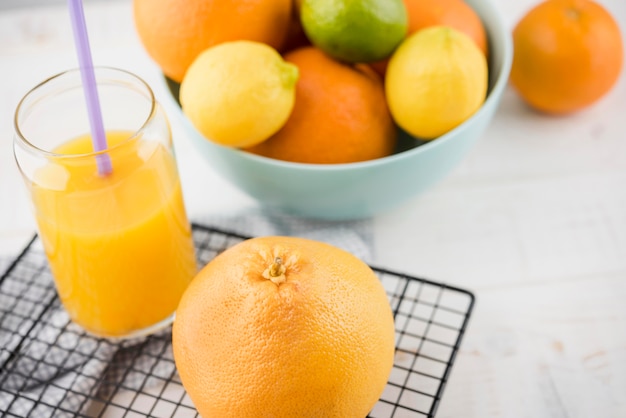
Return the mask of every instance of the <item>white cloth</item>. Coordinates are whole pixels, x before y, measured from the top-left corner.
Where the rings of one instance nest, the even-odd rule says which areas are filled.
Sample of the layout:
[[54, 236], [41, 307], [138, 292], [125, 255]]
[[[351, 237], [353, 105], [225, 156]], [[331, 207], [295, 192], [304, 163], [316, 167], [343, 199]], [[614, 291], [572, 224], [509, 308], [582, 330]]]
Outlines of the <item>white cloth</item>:
[[258, 236], [277, 235], [298, 236], [328, 243], [350, 252], [368, 264], [374, 259], [373, 248], [373, 232], [371, 220], [341, 221], [328, 221], [302, 218], [285, 214], [268, 212], [258, 209], [225, 216], [213, 216], [197, 219], [198, 224], [211, 225], [226, 230], [248, 236]]

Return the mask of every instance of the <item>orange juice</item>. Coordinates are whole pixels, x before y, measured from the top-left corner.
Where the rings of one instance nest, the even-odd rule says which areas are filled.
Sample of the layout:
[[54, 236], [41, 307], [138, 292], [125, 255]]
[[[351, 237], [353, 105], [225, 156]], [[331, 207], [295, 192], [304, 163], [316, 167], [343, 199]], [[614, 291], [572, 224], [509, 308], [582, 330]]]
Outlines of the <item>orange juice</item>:
[[92, 152], [90, 136], [84, 136], [69, 141], [54, 151], [63, 157], [54, 157], [36, 171], [31, 186], [39, 232], [49, 261], [59, 295], [71, 319], [93, 334], [104, 336], [127, 336], [154, 326], [171, 317], [184, 290], [197, 271], [190, 226], [186, 215], [174, 157], [163, 144], [133, 136], [132, 132], [108, 132], [107, 137], [113, 172], [105, 176], [99, 176], [94, 155], [84, 155]]

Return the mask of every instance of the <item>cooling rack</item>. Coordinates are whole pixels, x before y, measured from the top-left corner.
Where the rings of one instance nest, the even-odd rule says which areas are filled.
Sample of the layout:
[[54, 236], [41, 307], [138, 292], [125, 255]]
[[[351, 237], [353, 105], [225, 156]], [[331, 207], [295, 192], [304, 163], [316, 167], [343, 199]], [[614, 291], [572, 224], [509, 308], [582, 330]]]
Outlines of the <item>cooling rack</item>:
[[[92, 337], [70, 322], [60, 305], [40, 242], [36, 236], [0, 277], [0, 415], [10, 417], [127, 417], [183, 418], [199, 416], [185, 391], [177, 374], [172, 354], [170, 329], [139, 339], [118, 343]], [[396, 336], [396, 353], [393, 370], [382, 396], [369, 415], [373, 418], [433, 417], [439, 404], [474, 305], [474, 296], [470, 291], [374, 267], [385, 288], [395, 316]], [[204, 264], [221, 252], [247, 237], [194, 223], [193, 232], [199, 262]]]

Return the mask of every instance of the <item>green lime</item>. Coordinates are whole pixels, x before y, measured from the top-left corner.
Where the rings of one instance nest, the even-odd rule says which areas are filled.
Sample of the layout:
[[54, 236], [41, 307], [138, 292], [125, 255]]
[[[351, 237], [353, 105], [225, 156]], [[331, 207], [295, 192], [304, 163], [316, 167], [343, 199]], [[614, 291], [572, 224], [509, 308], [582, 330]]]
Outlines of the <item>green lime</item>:
[[347, 62], [371, 62], [381, 60], [390, 56], [395, 49], [406, 36], [408, 25], [408, 16], [403, 0], [303, 0], [301, 6], [301, 22], [307, 36], [312, 43], [329, 55], [339, 60]]

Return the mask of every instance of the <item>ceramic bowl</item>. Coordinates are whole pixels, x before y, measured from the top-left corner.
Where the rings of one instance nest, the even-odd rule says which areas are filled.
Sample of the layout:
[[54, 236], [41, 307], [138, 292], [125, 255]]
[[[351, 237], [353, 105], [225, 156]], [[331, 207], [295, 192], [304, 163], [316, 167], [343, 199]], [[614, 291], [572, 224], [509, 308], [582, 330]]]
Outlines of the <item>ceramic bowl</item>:
[[[323, 165], [284, 162], [217, 145], [204, 138], [177, 107], [190, 140], [209, 165], [228, 181], [267, 207], [303, 217], [334, 220], [366, 218], [398, 206], [415, 197], [435, 184], [445, 176], [459, 163], [489, 124], [498, 106], [509, 76], [513, 50], [511, 36], [505, 25], [504, 20], [491, 0], [466, 0], [480, 16], [486, 29], [489, 41], [489, 85], [488, 96], [479, 110], [462, 124], [445, 134], [429, 142], [420, 142], [401, 131], [399, 140], [400, 148], [392, 155], [384, 158], [358, 163]], [[168, 82], [173, 100], [177, 98], [177, 86]]]

